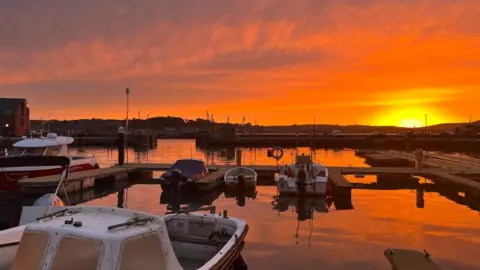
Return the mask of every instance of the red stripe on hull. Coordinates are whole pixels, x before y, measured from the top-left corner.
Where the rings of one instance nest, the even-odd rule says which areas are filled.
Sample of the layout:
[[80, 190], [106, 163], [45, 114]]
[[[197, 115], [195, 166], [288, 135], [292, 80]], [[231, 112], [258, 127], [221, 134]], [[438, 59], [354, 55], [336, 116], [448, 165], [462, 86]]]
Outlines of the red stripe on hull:
[[[0, 170], [0, 190], [20, 190], [20, 186], [17, 181], [24, 178], [33, 178], [52, 175], [59, 174], [61, 173], [61, 167], [53, 169], [36, 170], [28, 171], [18, 171], [4, 172]], [[94, 166], [88, 162], [83, 164], [76, 165], [70, 167], [70, 172], [75, 172], [79, 171], [90, 170], [98, 168], [98, 165]]]

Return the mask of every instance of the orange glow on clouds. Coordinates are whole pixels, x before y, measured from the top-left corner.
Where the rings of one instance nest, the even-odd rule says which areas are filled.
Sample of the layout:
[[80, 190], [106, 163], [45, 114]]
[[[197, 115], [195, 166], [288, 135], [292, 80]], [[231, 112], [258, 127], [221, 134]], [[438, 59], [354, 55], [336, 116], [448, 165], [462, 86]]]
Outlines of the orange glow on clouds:
[[214, 0], [206, 2], [189, 1], [180, 4], [173, 0], [160, 1], [144, 0], [141, 5], [126, 1], [111, 3], [87, 0], [74, 4], [49, 3], [42, 4], [32, 0], [27, 10], [14, 2], [0, 3], [0, 15], [5, 23], [0, 25], [0, 35], [8, 38], [0, 40], [0, 96], [28, 98], [33, 118], [47, 117], [50, 110], [53, 118], [65, 119], [84, 118], [123, 118], [125, 113], [124, 87], [131, 86], [131, 111], [134, 116], [139, 109], [144, 118], [148, 112], [151, 116], [172, 115], [190, 118], [203, 117], [206, 110], [213, 112], [218, 121], [232, 120], [239, 122], [245, 116], [248, 121], [266, 125], [311, 123], [314, 115], [320, 123], [339, 124], [424, 125], [424, 114], [429, 114], [429, 124], [454, 121], [466, 121], [469, 116], [479, 115], [480, 28], [476, 26], [480, 2], [473, 0], [444, 1], [436, 0], [402, 1], [352, 0], [252, 1]]

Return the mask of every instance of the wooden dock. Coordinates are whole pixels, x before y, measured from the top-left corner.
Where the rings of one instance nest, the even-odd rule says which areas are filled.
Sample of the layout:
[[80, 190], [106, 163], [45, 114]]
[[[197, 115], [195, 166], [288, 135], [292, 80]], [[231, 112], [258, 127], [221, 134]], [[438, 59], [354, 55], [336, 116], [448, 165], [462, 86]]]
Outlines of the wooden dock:
[[337, 170], [329, 171], [328, 179], [335, 187], [340, 188], [348, 188], [350, 189], [354, 186], [342, 175], [341, 171]]
[[[480, 169], [480, 161], [476, 160], [472, 158], [464, 158], [460, 157], [456, 158], [443, 156], [439, 154], [434, 154], [426, 153], [423, 162], [426, 167], [441, 168], [451, 170], [465, 170]], [[376, 155], [381, 157], [386, 160], [398, 159], [402, 159], [407, 161], [411, 164], [415, 163], [416, 158], [414, 154], [410, 153], [395, 151], [379, 151]]]
[[[389, 172], [394, 173], [409, 173], [413, 175], [421, 176], [429, 178], [434, 181], [450, 185], [459, 186], [473, 192], [480, 194], [480, 181], [478, 181], [480, 174], [480, 161], [472, 158], [460, 157], [448, 157], [438, 154], [425, 154], [423, 161], [424, 168], [418, 169], [410, 167], [400, 168], [377, 167], [366, 169], [365, 175], [369, 170], [374, 174], [379, 174]], [[383, 164], [388, 165], [397, 164], [403, 161], [410, 165], [416, 164], [416, 156], [410, 153], [395, 151], [378, 151], [364, 155], [368, 164], [374, 165]], [[361, 173], [356, 168], [354, 173]]]
[[[474, 191], [480, 194], [480, 165], [480, 161], [462, 157], [460, 163], [450, 157], [448, 159], [441, 156], [428, 156], [424, 162], [424, 168], [418, 169], [411, 167], [412, 163], [415, 163], [415, 155], [407, 153], [402, 153], [394, 151], [378, 151], [365, 154], [366, 160], [374, 161], [385, 166], [375, 167], [328, 167], [329, 171], [329, 182], [339, 189], [350, 189], [355, 187], [344, 176], [356, 174], [365, 175], [381, 175], [421, 176], [426, 177], [440, 183], [458, 186], [465, 188], [469, 191]], [[93, 181], [100, 182], [105, 179], [111, 179], [124, 178], [132, 173], [158, 171], [166, 171], [173, 165], [169, 163], [128, 163], [123, 165], [107, 168], [78, 172], [74, 172], [70, 174], [66, 185], [68, 190], [81, 190], [90, 186]], [[223, 182], [223, 177], [227, 170], [236, 166], [228, 165], [207, 165], [212, 173], [204, 178], [198, 181], [199, 188], [207, 190], [215, 187]], [[22, 190], [34, 191], [42, 187], [52, 188], [58, 186], [59, 174], [50, 176], [19, 180]], [[258, 174], [273, 180], [273, 176], [277, 171], [276, 165], [243, 165], [255, 170]], [[396, 167], [386, 166], [392, 164], [402, 164], [410, 166]]]
[[200, 179], [196, 181], [197, 185], [197, 187], [203, 190], [209, 190], [223, 183], [223, 178], [225, 174], [228, 170], [227, 168], [221, 168], [211, 173], [205, 177]]
[[[140, 170], [145, 171], [165, 171], [169, 169], [173, 164], [169, 163], [126, 163], [120, 167], [127, 168], [131, 168]], [[277, 167], [274, 165], [241, 165], [245, 167], [251, 168], [257, 171], [270, 171], [272, 172], [277, 170]], [[208, 169], [215, 171], [221, 169], [230, 169], [236, 167], [235, 165], [221, 165], [215, 164], [217, 165], [207, 165]]]
[[[109, 168], [104, 168], [70, 173], [66, 182], [65, 185], [67, 192], [81, 191], [94, 185], [96, 181], [104, 179], [111, 179], [115, 180], [127, 178], [129, 174], [138, 171], [134, 168], [114, 167]], [[37, 193], [52, 192], [58, 186], [60, 175], [52, 175], [48, 176], [33, 178], [27, 178], [19, 180], [22, 191], [29, 193]]]

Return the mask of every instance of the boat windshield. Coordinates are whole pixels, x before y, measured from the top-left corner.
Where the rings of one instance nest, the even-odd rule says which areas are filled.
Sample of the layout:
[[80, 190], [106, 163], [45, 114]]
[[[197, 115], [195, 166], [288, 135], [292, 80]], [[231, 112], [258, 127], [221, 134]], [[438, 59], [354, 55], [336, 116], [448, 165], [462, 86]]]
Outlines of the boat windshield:
[[43, 156], [45, 151], [46, 147], [34, 147], [20, 148], [18, 147], [14, 149], [13, 154], [13, 155], [18, 156], [24, 156], [28, 155], [39, 156]]

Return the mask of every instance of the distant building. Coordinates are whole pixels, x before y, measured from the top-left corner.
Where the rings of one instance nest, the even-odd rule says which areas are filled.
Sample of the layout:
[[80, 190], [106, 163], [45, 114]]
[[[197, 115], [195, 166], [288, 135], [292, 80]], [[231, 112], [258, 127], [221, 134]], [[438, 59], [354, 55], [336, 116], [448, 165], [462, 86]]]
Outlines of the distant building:
[[5, 98], [0, 98], [0, 130], [2, 136], [27, 136], [29, 131], [29, 109], [27, 106], [27, 99]]

